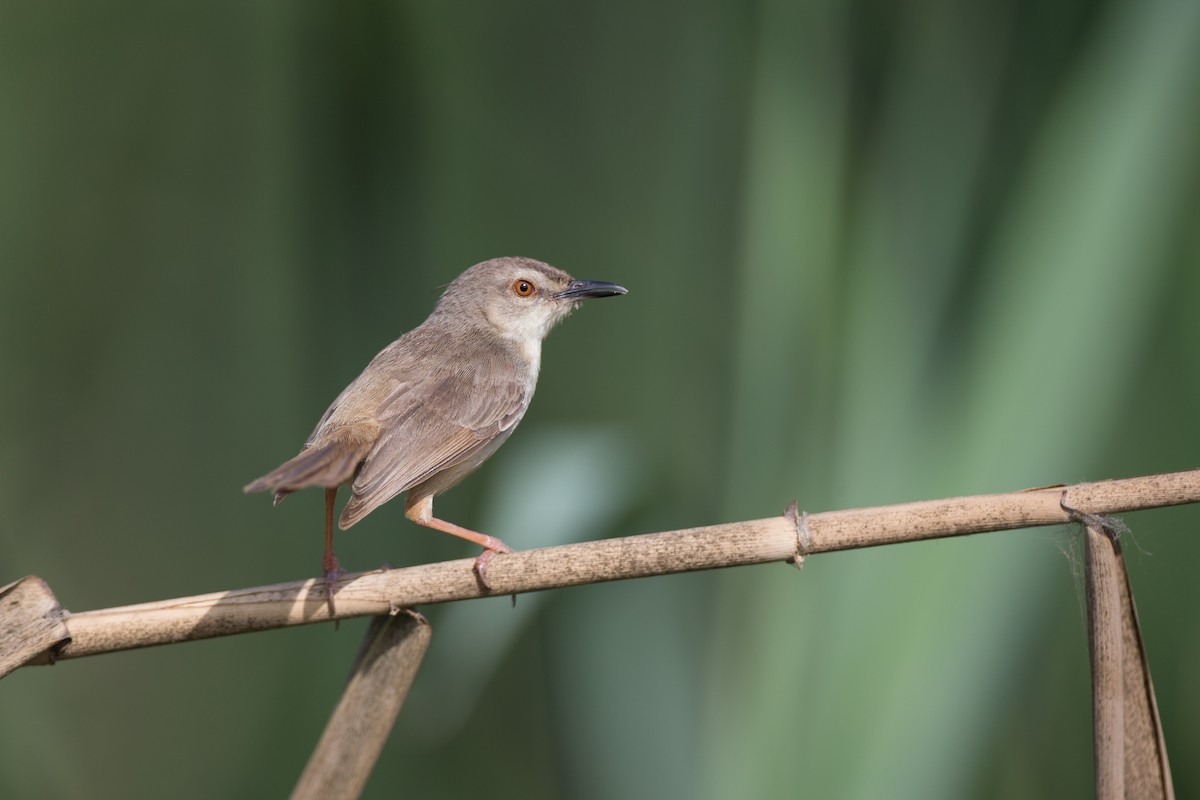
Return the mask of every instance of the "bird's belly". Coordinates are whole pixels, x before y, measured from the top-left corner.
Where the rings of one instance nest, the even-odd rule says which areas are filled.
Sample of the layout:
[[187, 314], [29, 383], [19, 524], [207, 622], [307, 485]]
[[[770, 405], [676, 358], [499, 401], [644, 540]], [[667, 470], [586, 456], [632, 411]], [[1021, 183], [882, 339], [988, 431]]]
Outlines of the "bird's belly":
[[410, 496], [438, 495], [453, 487], [474, 471], [498, 449], [517, 427], [516, 422], [506, 430], [502, 431], [470, 457], [462, 462], [444, 469], [410, 490]]

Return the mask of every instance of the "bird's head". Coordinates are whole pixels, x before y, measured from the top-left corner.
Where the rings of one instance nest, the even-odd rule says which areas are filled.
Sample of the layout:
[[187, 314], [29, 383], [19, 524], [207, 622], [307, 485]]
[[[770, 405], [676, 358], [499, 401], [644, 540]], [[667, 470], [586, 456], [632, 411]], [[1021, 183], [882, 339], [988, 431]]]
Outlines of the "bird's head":
[[602, 281], [577, 280], [551, 265], [533, 259], [517, 257], [503, 257], [479, 263], [466, 270], [448, 286], [438, 306], [438, 312], [453, 314], [461, 318], [468, 315], [491, 328], [502, 337], [525, 345], [539, 343], [559, 321], [567, 316], [582, 299], [626, 294], [628, 290], [616, 284]]

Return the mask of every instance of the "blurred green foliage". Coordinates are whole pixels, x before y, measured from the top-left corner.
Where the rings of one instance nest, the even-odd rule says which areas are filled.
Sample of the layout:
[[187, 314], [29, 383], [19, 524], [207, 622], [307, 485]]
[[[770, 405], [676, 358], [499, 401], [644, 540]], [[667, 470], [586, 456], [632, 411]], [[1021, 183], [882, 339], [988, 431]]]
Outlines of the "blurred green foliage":
[[[516, 437], [482, 470], [438, 503], [441, 516], [495, 533], [516, 547], [770, 516], [796, 498], [811, 511], [1193, 468], [1200, 453], [1200, 4], [1184, 2], [857, 2], [515, 3], [3, 3], [0, 30], [0, 499], [0, 582], [38, 573], [76, 610], [294, 579], [319, 572], [321, 493], [302, 493], [277, 510], [239, 487], [293, 453], [327, 403], [386, 342], [424, 319], [443, 285], [469, 264], [498, 255], [533, 255], [583, 277], [622, 282], [630, 296], [585, 307], [548, 340], [538, 396]], [[1090, 691], [1074, 532], [1064, 527], [814, 557], [801, 573], [781, 565], [592, 587], [427, 610], [435, 629], [431, 653], [367, 791], [367, 797], [1081, 797], [1091, 793]], [[118, 654], [17, 672], [0, 684], [0, 797], [281, 797], [292, 787], [332, 707], [365, 626], [359, 622]], [[1197, 793], [1200, 716], [1196, 510], [1180, 508], [1130, 515], [1129, 557], [1180, 797]], [[414, 527], [389, 505], [339, 540], [348, 569], [469, 556], [468, 546]]]

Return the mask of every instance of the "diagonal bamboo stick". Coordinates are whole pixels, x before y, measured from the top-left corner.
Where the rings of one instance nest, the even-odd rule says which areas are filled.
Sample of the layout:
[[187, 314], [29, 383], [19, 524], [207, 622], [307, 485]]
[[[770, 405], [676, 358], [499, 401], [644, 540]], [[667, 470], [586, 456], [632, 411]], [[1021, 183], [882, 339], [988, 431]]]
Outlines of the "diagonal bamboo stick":
[[360, 796], [386, 742], [430, 642], [431, 628], [425, 618], [406, 608], [393, 615], [375, 617], [364, 638], [347, 685], [339, 702], [291, 796], [292, 800], [351, 800]]
[[[778, 561], [798, 562], [814, 553], [984, 532], [1069, 523], [1075, 511], [1098, 515], [1200, 502], [1199, 470], [888, 506], [798, 515], [793, 511], [778, 517], [582, 543], [503, 555], [490, 562], [488, 576], [493, 595], [500, 596], [583, 584]], [[32, 663], [273, 628], [394, 612], [397, 608], [488, 596], [474, 578], [472, 558], [406, 568], [345, 575], [337, 590], [333, 612], [328, 608], [324, 580], [314, 579], [63, 615], [71, 640]]]
[[1105, 517], [1080, 513], [1079, 518], [1085, 529], [1085, 559], [1090, 652], [1092, 664], [1094, 751], [1097, 800], [1128, 797], [1168, 800], [1175, 798], [1165, 740], [1133, 595], [1117, 535], [1123, 526]]
[[1125, 796], [1125, 707], [1123, 665], [1125, 660], [1122, 625], [1121, 570], [1116, 551], [1105, 532], [1097, 525], [1085, 524], [1085, 542], [1086, 594], [1089, 625], [1089, 646], [1092, 669], [1094, 763], [1097, 800], [1118, 800]]

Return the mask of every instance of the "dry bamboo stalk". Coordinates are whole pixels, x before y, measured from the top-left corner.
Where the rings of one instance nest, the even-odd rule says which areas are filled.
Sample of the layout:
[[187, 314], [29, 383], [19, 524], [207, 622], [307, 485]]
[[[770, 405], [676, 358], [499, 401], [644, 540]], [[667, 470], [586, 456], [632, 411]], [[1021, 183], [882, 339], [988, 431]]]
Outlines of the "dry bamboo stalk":
[[1158, 800], [1174, 800], [1175, 796], [1164, 735], [1131, 586], [1119, 542], [1113, 542], [1121, 582], [1124, 688], [1125, 796]]
[[339, 702], [291, 796], [292, 800], [353, 800], [361, 795], [415, 677], [431, 638], [431, 628], [423, 616], [408, 608], [394, 614], [374, 617], [364, 638], [348, 683]]
[[1135, 797], [1150, 800], [1174, 800], [1174, 792], [1162, 727], [1128, 573], [1116, 534], [1124, 527], [1120, 522], [1092, 514], [1078, 513], [1077, 518], [1084, 524], [1086, 540], [1085, 554], [1089, 631], [1089, 648], [1092, 656], [1096, 793], [1097, 798]]
[[[1074, 518], [1062, 505], [1099, 515], [1200, 501], [1200, 469], [1184, 472], [880, 507], [771, 518], [575, 544], [498, 556], [490, 563], [488, 578], [498, 596], [583, 584], [776, 561], [793, 561], [814, 553], [992, 531], [1067, 523]], [[485, 597], [472, 571], [473, 558], [407, 568], [345, 575], [337, 591], [334, 612], [327, 607], [324, 581], [315, 579], [72, 614], [65, 619], [72, 639], [55, 655], [65, 658], [350, 617], [386, 614], [399, 607]]]
[[1119, 800], [1125, 796], [1124, 707], [1122, 604], [1120, 570], [1112, 543], [1104, 531], [1090, 523], [1085, 528], [1085, 575], [1093, 694], [1094, 764], [1097, 800]]
[[67, 628], [62, 621], [64, 613], [47, 584], [39, 578], [30, 576], [0, 588], [0, 677], [6, 674], [68, 638]]

